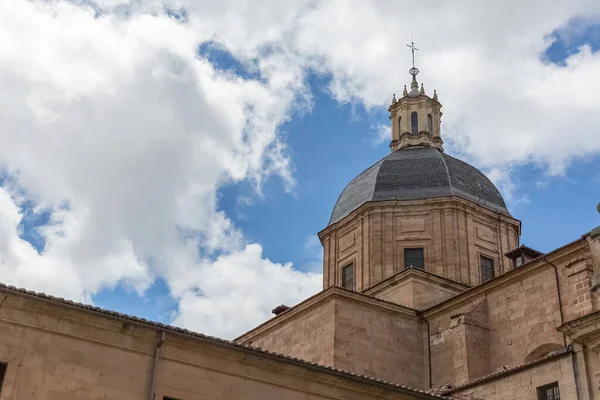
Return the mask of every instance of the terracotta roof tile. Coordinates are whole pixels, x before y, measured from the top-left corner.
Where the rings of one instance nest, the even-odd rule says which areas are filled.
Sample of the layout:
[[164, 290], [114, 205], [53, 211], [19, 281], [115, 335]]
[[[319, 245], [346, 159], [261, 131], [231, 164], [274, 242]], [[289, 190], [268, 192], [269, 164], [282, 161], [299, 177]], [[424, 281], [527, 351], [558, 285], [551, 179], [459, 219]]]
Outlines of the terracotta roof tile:
[[505, 253], [505, 256], [511, 258], [517, 255], [522, 252], [531, 256], [535, 258], [536, 258], [541, 256], [545, 254], [541, 252], [527, 246], [523, 244], [521, 244], [521, 245]]

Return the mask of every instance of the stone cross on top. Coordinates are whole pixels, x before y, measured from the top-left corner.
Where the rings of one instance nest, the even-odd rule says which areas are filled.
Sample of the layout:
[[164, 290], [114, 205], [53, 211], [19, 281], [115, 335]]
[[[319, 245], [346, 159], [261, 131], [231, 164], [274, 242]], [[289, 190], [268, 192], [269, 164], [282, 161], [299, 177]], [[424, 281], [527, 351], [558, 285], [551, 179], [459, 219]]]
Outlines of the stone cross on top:
[[417, 49], [414, 45], [414, 41], [411, 41], [411, 45], [406, 45], [411, 49], [412, 57], [412, 67], [415, 68], [415, 50], [418, 51], [418, 47]]

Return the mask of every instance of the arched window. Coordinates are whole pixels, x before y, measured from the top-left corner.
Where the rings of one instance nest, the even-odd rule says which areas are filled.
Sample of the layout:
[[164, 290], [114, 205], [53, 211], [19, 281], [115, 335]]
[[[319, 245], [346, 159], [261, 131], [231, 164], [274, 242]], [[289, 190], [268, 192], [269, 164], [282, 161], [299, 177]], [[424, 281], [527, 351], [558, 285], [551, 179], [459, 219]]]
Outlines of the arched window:
[[397, 130], [398, 136], [402, 133], [401, 126], [401, 116], [398, 116], [397, 119]]
[[418, 116], [417, 112], [413, 111], [411, 114], [411, 131], [413, 135], [417, 135], [418, 133]]
[[433, 134], [433, 130], [432, 115], [430, 114], [428, 114], [428, 130], [430, 134]]

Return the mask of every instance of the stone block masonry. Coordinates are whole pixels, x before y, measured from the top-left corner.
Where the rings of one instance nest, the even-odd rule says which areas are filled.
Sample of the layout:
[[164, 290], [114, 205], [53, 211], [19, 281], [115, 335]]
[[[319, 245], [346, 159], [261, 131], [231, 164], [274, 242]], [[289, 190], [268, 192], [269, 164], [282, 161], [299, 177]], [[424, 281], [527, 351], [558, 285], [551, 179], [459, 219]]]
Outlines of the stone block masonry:
[[162, 325], [142, 321], [115, 313], [111, 313], [23, 292], [0, 285], [0, 361], [7, 366], [0, 393], [0, 400], [149, 400], [155, 355], [162, 333], [167, 332], [157, 360], [154, 399], [161, 399], [165, 396], [184, 400], [275, 399], [305, 400], [346, 399], [354, 398], [411, 400], [441, 398], [407, 387], [389, 384], [269, 353]]

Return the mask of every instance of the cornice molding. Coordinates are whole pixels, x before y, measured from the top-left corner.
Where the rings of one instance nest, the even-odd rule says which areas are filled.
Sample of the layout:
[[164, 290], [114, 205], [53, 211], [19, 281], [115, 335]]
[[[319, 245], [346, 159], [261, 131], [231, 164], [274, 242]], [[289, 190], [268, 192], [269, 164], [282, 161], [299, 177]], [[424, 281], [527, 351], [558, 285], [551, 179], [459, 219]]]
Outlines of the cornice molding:
[[[341, 220], [330, 225], [317, 233], [322, 243], [323, 237], [329, 234], [331, 231], [343, 229], [346, 225], [356, 221], [357, 219], [362, 218], [377, 212], [387, 212], [396, 210], [383, 210], [387, 208], [417, 206], [429, 209], [417, 212], [425, 213], [432, 210], [451, 209], [462, 210], [478, 217], [482, 214], [495, 221], [500, 220], [513, 225], [517, 225], [520, 231], [521, 225], [521, 221], [511, 216], [504, 214], [494, 212], [473, 202], [458, 196], [446, 196], [427, 199], [415, 200], [368, 201], [353, 211]], [[382, 210], [378, 211], [380, 207]]]

